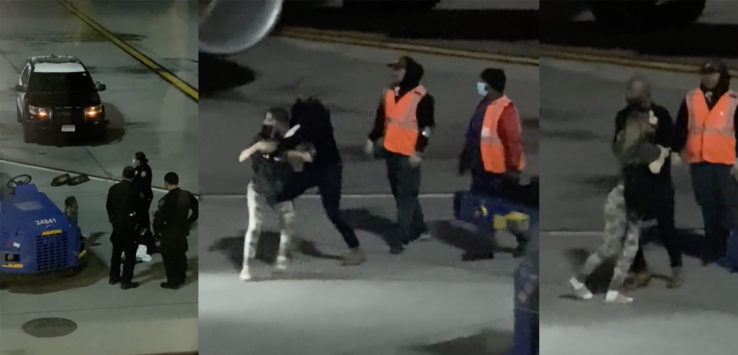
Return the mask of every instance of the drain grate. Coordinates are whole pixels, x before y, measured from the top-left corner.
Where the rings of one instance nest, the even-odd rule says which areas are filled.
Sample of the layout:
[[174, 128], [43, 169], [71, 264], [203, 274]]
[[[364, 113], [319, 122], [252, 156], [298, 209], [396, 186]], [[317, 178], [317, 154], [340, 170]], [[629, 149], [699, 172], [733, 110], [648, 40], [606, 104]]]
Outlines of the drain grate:
[[21, 328], [28, 334], [37, 337], [58, 337], [67, 335], [75, 331], [77, 327], [76, 323], [70, 320], [62, 318], [40, 318], [27, 321]]

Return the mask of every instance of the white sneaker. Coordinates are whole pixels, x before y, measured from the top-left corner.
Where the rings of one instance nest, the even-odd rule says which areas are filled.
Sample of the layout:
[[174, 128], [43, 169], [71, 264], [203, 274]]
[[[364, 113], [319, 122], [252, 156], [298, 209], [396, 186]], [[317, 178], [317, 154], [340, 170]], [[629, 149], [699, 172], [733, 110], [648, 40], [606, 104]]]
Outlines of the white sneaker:
[[593, 298], [593, 294], [588, 289], [585, 284], [580, 282], [573, 276], [569, 281], [569, 283], [575, 293], [576, 297], [583, 300], [589, 300]]
[[277, 258], [275, 267], [276, 269], [281, 271], [286, 270], [289, 264], [288, 258], [284, 256], [278, 256]]
[[241, 281], [247, 281], [252, 279], [252, 276], [250, 272], [248, 267], [243, 267], [239, 277]]
[[420, 241], [428, 241], [432, 240], [432, 237], [430, 233], [429, 232], [425, 232], [420, 235], [418, 239]]
[[605, 299], [605, 303], [612, 304], [629, 304], [633, 302], [635, 300], [631, 297], [628, 297], [617, 291], [609, 290], [606, 295]]

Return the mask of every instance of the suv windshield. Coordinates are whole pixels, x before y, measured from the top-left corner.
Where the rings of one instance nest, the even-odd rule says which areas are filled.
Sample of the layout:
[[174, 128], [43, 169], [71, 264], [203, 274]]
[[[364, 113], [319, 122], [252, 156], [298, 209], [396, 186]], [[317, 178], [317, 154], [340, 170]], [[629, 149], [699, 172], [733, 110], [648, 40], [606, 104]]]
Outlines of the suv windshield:
[[88, 73], [83, 72], [65, 73], [40, 73], [36, 72], [31, 75], [29, 86], [29, 90], [37, 92], [86, 92], [94, 90], [94, 86]]

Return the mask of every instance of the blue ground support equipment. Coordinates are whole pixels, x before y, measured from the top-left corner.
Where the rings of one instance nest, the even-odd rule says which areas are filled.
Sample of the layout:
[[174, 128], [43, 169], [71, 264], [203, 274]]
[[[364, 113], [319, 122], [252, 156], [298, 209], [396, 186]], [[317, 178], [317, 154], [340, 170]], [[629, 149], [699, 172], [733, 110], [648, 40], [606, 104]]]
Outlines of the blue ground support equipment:
[[10, 179], [0, 192], [0, 277], [35, 275], [75, 269], [82, 265], [82, 261], [86, 251], [78, 229], [56, 205], [43, 193], [38, 191], [35, 184], [31, 184], [31, 176], [21, 175]]

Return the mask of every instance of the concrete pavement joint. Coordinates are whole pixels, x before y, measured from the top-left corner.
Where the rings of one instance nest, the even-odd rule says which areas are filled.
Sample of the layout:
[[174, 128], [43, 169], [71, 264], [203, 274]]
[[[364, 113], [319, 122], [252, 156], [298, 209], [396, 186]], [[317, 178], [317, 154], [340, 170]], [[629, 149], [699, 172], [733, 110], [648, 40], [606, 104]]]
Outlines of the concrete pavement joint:
[[111, 310], [136, 309], [151, 307], [174, 306], [184, 306], [197, 305], [199, 302], [181, 302], [179, 303], [158, 304], [140, 305], [134, 305], [114, 307], [96, 307], [90, 308], [72, 309], [64, 310], [44, 311], [40, 312], [38, 311], [30, 312], [8, 313], [0, 313], [5, 316], [15, 316], [37, 314], [69, 313], [72, 312], [85, 312], [90, 311]]
[[532, 66], [539, 66], [539, 61], [537, 58], [496, 54], [443, 48], [423, 45], [418, 45], [362, 38], [355, 36], [349, 36], [332, 31], [312, 30], [286, 28], [273, 34], [282, 37], [319, 42], [337, 43], [386, 49], [454, 57], [473, 59]]
[[78, 9], [66, 0], [58, 0], [59, 3], [66, 8], [81, 20], [115, 45], [161, 77], [187, 96], [196, 102], [199, 100], [199, 94], [197, 89], [161, 65], [121, 39]]

